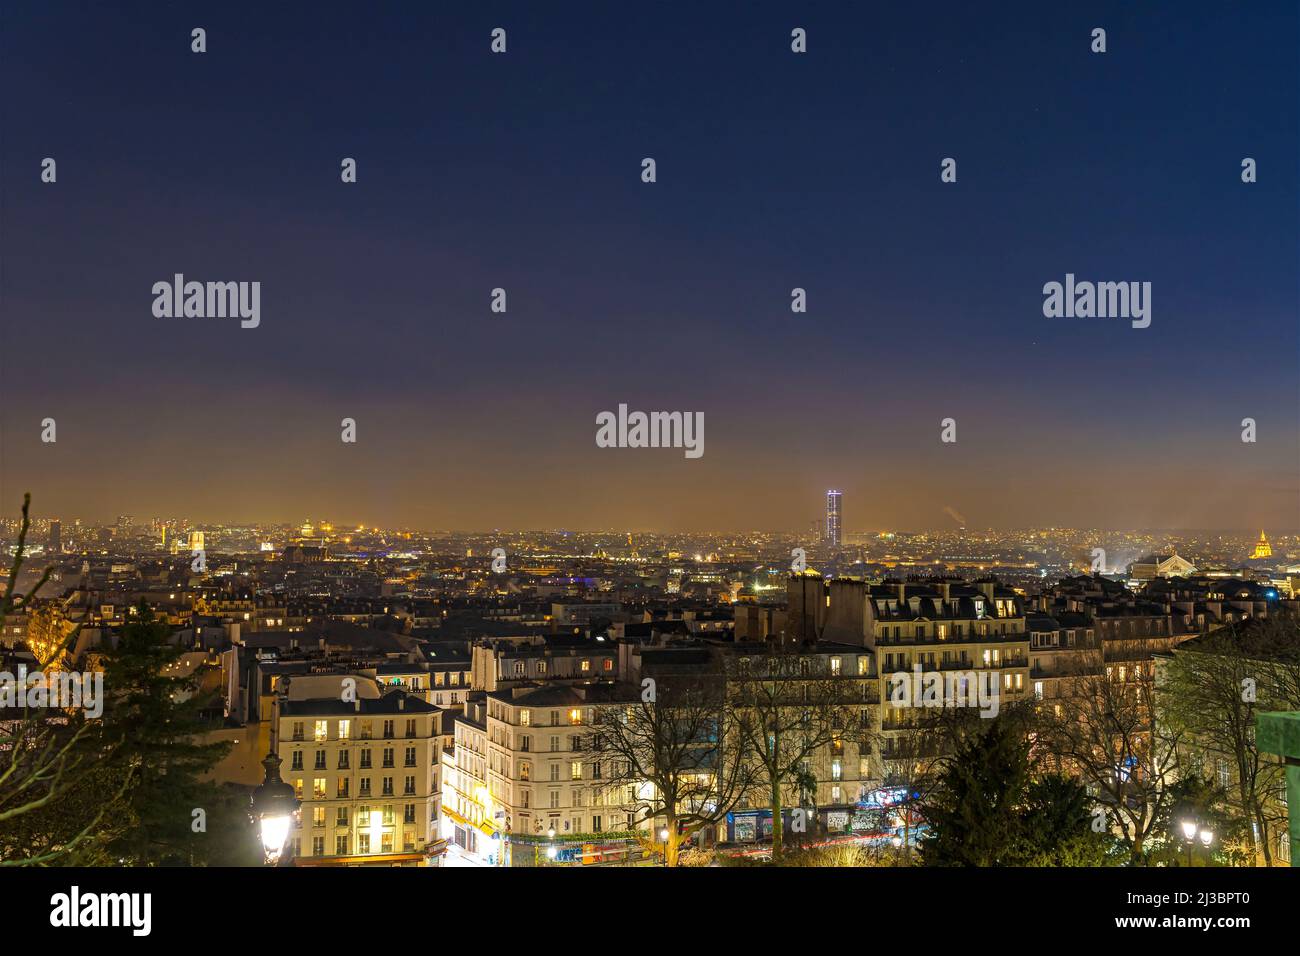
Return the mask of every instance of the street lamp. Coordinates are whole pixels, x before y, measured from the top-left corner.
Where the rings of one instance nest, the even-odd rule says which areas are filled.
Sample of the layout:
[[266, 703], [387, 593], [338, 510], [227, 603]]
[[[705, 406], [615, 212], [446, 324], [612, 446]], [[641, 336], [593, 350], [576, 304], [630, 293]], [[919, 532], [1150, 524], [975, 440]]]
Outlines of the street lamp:
[[266, 865], [273, 866], [277, 864], [284, 850], [294, 817], [300, 805], [293, 788], [281, 780], [279, 770], [282, 760], [272, 751], [262, 762], [265, 772], [264, 782], [252, 793], [250, 804], [250, 814], [258, 827]]
[[1198, 840], [1207, 849], [1207, 866], [1209, 859], [1209, 849], [1214, 839], [1214, 833], [1210, 828], [1201, 826], [1198, 821], [1190, 819], [1181, 821], [1180, 825], [1187, 848], [1189, 866], [1194, 865], [1194, 849]]

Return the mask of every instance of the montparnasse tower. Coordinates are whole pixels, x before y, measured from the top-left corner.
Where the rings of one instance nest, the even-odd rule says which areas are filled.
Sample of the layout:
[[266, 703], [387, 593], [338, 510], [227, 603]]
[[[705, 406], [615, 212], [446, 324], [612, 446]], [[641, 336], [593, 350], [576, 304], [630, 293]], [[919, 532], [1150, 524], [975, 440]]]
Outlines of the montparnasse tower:
[[1270, 545], [1263, 530], [1262, 529], [1259, 540], [1255, 545], [1252, 555], [1252, 559], [1264, 559], [1272, 557], [1272, 550]]

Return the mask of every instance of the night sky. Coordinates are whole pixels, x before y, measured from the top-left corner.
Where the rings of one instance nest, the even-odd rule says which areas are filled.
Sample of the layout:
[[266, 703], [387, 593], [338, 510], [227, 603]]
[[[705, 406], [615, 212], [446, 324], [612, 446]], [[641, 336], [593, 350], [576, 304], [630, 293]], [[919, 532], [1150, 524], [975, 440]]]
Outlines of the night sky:
[[[30, 489], [37, 514], [87, 518], [185, 516], [198, 521], [315, 520], [439, 528], [807, 529], [832, 486], [844, 490], [845, 530], [953, 527], [952, 507], [973, 527], [1300, 528], [1300, 333], [1297, 200], [1300, 27], [1295, 3], [628, 4], [20, 3], [0, 9], [0, 200], [3, 204], [0, 489], [6, 516]], [[154, 318], [151, 286], [180, 272], [189, 279], [261, 281], [261, 327], [245, 330], [234, 319]], [[1153, 283], [1152, 326], [1138, 331], [1123, 319], [1044, 318], [1042, 286], [1070, 272], [1082, 279]], [[595, 447], [595, 415], [618, 408], [704, 412], [705, 454]], [[358, 159], [358, 184], [340, 183], [341, 158]], [[807, 288], [808, 314], [790, 313], [790, 289]], [[958, 183], [940, 183], [942, 158], [958, 159]], [[808, 30], [808, 54], [790, 52], [793, 27]], [[357, 419], [358, 443], [340, 442], [341, 418]], [[508, 53], [488, 51], [495, 26], [508, 30]], [[489, 311], [492, 288], [507, 289], [508, 313]], [[957, 443], [939, 442], [942, 418], [957, 419]], [[194, 26], [207, 29], [208, 53], [189, 51]], [[57, 184], [39, 181], [45, 156], [58, 160]], [[1092, 54], [1090, 31], [1107, 29], [1108, 53]], [[1257, 159], [1259, 182], [1242, 184], [1240, 162]], [[641, 183], [642, 158], [656, 158], [658, 183]], [[1240, 441], [1242, 418], [1258, 421], [1258, 443]], [[57, 444], [39, 440], [44, 417], [57, 419]]]

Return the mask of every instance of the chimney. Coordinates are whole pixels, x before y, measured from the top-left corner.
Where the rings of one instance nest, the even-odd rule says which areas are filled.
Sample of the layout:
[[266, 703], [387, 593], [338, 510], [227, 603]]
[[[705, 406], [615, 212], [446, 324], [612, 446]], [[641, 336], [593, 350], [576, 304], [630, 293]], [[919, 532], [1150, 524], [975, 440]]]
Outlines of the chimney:
[[906, 602], [906, 582], [898, 582], [897, 587], [898, 599], [901, 604]]

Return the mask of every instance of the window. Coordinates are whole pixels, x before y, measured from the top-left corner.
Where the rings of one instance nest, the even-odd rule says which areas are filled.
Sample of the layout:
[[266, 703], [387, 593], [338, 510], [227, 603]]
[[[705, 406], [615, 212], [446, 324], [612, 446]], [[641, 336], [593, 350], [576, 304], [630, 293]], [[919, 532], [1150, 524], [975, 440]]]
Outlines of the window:
[[520, 738], [520, 750], [523, 752], [530, 752], [531, 739], [530, 736], [525, 735]]
[[344, 856], [348, 854], [348, 845], [349, 839], [347, 834], [341, 834], [336, 836], [336, 845], [335, 854], [339, 856]]
[[320, 777], [313, 779], [313, 799], [324, 799], [326, 794], [326, 778]]
[[351, 720], [339, 720], [339, 740], [345, 740], [350, 739]]
[[383, 737], [386, 739], [390, 739], [394, 737], [394, 727], [395, 721], [391, 719], [383, 720]]
[[612, 659], [607, 658], [603, 660], [603, 671], [609, 672], [613, 670], [614, 664]]
[[337, 784], [337, 798], [347, 798], [349, 795], [349, 786], [350, 780], [346, 777], [339, 777]]
[[833, 676], [841, 676], [842, 659], [839, 657], [834, 657], [830, 658], [831, 672]]
[[531, 778], [531, 766], [527, 763], [521, 763], [519, 767], [520, 771], [520, 781], [529, 781]]
[[411, 824], [416, 822], [416, 804], [411, 803], [404, 805], [403, 823], [407, 824]]
[[312, 826], [315, 828], [323, 828], [326, 824], [326, 810], [324, 806], [317, 806], [312, 808]]
[[580, 668], [581, 672], [585, 673], [590, 671], [590, 660], [584, 658], [580, 663]]
[[368, 854], [371, 852], [370, 837], [370, 832], [364, 830], [358, 833], [358, 854]]
[[360, 751], [360, 760], [359, 769], [370, 769], [372, 765], [372, 751], [368, 747]]
[[519, 711], [520, 722], [519, 720], [521, 726], [530, 726], [531, 714], [528, 709], [523, 709]]
[[393, 778], [390, 776], [386, 776], [382, 778], [382, 791], [381, 795], [385, 796], [389, 796], [393, 795]]
[[337, 809], [336, 820], [336, 827], [341, 827], [346, 828], [349, 824], [349, 812], [347, 807], [340, 807]]
[[416, 791], [416, 778], [412, 775], [405, 776], [404, 789], [404, 795], [414, 795]]
[[559, 775], [560, 767], [558, 762], [552, 762], [550, 765], [550, 779], [553, 781], [559, 781]]
[[602, 823], [602, 817], [598, 815], [592, 817], [592, 832], [598, 833], [602, 831], [603, 828]]
[[417, 736], [417, 720], [414, 718], [408, 718], [406, 722], [406, 733], [405, 735], [408, 739]]
[[326, 769], [326, 752], [324, 749], [315, 751], [315, 758], [314, 769], [319, 770]]
[[371, 777], [361, 777], [359, 795], [363, 797], [367, 797], [371, 795]]
[[304, 722], [300, 721], [293, 722], [292, 740], [299, 741], [304, 740]]
[[350, 761], [350, 755], [348, 750], [340, 750], [338, 757], [338, 765], [337, 769], [349, 769]]
[[325, 848], [325, 836], [317, 836], [313, 837], [312, 856], [323, 856]]
[[580, 708], [574, 708], [569, 711], [569, 722], [573, 725], [578, 725], [582, 723], [582, 713]]
[[408, 767], [412, 767], [416, 765], [416, 747], [406, 747], [404, 755], [404, 766]]
[[382, 766], [385, 768], [392, 768], [394, 765], [394, 749], [390, 747], [391, 748], [384, 748], [382, 756]]
[[316, 720], [314, 723], [314, 740], [321, 741], [328, 739], [328, 720]]
[[857, 672], [859, 676], [866, 676], [868, 673], [869, 659], [866, 655], [858, 657], [858, 661]]
[[291, 757], [291, 770], [300, 771], [304, 769], [303, 764], [303, 752], [300, 750], [293, 750]]
[[582, 766], [581, 761], [572, 761], [570, 765], [572, 780], [582, 780]]

